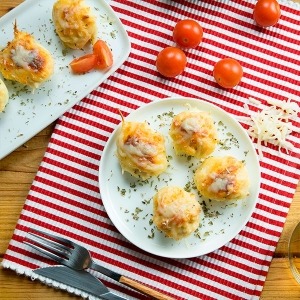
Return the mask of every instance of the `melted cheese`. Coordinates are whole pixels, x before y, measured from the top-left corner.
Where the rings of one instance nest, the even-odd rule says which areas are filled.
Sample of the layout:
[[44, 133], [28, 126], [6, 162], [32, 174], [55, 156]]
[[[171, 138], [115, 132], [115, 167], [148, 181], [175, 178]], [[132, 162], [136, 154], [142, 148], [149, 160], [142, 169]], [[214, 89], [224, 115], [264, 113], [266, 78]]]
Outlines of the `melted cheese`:
[[217, 144], [217, 131], [214, 125], [214, 122], [209, 113], [195, 109], [190, 111], [184, 111], [176, 115], [173, 119], [169, 132], [173, 142], [174, 149], [177, 155], [186, 155], [193, 156], [199, 158], [203, 158], [207, 156], [213, 152]]
[[16, 22], [14, 25], [14, 36], [13, 40], [9, 42], [5, 48], [0, 51], [0, 71], [5, 79], [12, 80], [31, 87], [35, 89], [42, 83], [49, 79], [52, 75], [54, 70], [54, 61], [51, 53], [35, 40], [35, 37], [26, 32], [18, 31]]
[[153, 156], [157, 155], [157, 148], [152, 144], [146, 143], [142, 141], [137, 141], [134, 143], [125, 143], [124, 146], [124, 150], [131, 155], [135, 155], [140, 157], [149, 156]]
[[121, 130], [116, 142], [117, 146], [117, 155], [123, 172], [125, 171], [138, 178], [147, 179], [153, 176], [157, 176], [165, 171], [168, 165], [164, 140], [163, 135], [158, 132], [153, 131], [146, 122], [127, 122], [123, 121]]
[[208, 188], [208, 190], [214, 193], [217, 193], [221, 191], [226, 191], [229, 183], [229, 179], [225, 177], [226, 178], [215, 177], [211, 185]]
[[204, 198], [220, 201], [244, 199], [249, 194], [250, 182], [248, 172], [243, 162], [231, 156], [224, 156], [216, 157], [212, 156], [205, 159], [199, 166], [194, 175], [194, 181], [197, 189]]
[[193, 117], [192, 117], [184, 120], [181, 124], [181, 128], [185, 131], [190, 134], [192, 134], [199, 131], [200, 129], [199, 120]]
[[166, 219], [173, 218], [176, 214], [176, 218], [180, 219], [184, 217], [187, 211], [188, 210], [192, 208], [193, 208], [190, 202], [188, 201], [186, 201], [186, 196], [184, 199], [183, 195], [184, 196], [183, 194], [182, 197], [181, 197], [170, 203], [164, 204], [158, 207], [158, 211], [161, 215], [164, 218], [168, 218]]
[[194, 194], [187, 192], [181, 188], [176, 186], [166, 186], [158, 191], [154, 197], [153, 202], [153, 221], [157, 228], [166, 234], [167, 237], [179, 240], [190, 235], [194, 231], [198, 228], [200, 221], [200, 216], [201, 208], [199, 203], [196, 199]]
[[56, 32], [64, 44], [68, 47], [75, 49], [81, 49], [85, 46], [89, 44], [93, 45], [96, 41], [97, 31], [96, 17], [92, 13], [91, 8], [86, 4], [84, 0], [57, 0], [53, 6], [52, 15], [55, 28]]
[[38, 56], [37, 51], [33, 50], [29, 50], [25, 49], [22, 45], [17, 45], [16, 48], [11, 50], [11, 57], [14, 63], [18, 66], [25, 69], [30, 69], [30, 65], [32, 65], [37, 57]]

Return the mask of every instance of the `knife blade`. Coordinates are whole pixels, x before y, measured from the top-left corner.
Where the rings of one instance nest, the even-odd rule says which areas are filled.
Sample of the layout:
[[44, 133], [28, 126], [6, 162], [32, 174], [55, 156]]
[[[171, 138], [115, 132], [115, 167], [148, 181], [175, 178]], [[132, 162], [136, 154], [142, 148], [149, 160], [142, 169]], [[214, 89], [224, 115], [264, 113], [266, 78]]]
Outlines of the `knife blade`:
[[98, 279], [88, 272], [83, 270], [79, 271], [63, 266], [56, 266], [52, 267], [46, 267], [37, 269], [32, 271], [36, 274], [70, 286], [78, 289], [105, 300], [128, 300], [109, 291], [107, 287]]

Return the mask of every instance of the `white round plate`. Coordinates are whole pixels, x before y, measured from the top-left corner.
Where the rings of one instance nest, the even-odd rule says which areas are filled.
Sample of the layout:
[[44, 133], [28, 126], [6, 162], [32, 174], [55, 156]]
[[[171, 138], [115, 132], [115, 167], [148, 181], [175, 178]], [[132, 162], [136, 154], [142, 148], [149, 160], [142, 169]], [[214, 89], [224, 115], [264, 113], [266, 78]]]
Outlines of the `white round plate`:
[[[103, 203], [109, 217], [121, 234], [136, 246], [148, 252], [162, 257], [175, 258], [188, 258], [207, 254], [221, 247], [231, 240], [243, 229], [253, 212], [258, 196], [260, 184], [260, 171], [258, 158], [253, 145], [247, 133], [238, 122], [233, 119], [228, 113], [214, 105], [208, 103], [202, 100], [181, 97], [164, 99], [152, 102], [136, 110], [126, 117], [126, 121], [147, 121], [153, 129], [162, 133], [165, 137], [167, 153], [170, 165], [165, 173], [156, 178], [152, 178], [146, 181], [139, 180], [127, 173], [122, 173], [116, 154], [116, 139], [121, 125], [115, 130], [105, 146], [100, 163], [99, 176], [100, 191]], [[193, 173], [201, 161], [183, 156], [176, 156], [168, 132], [172, 120], [172, 116], [188, 109], [187, 105], [201, 110], [210, 112], [217, 126], [220, 143], [212, 155], [232, 155], [238, 159], [245, 161], [251, 181], [250, 194], [247, 198], [239, 201], [229, 201], [225, 203], [201, 199], [193, 186]], [[152, 222], [153, 205], [152, 198], [157, 190], [167, 185], [177, 185], [195, 193], [203, 209], [200, 226], [195, 232], [185, 239], [178, 241], [168, 238], [156, 228]]]

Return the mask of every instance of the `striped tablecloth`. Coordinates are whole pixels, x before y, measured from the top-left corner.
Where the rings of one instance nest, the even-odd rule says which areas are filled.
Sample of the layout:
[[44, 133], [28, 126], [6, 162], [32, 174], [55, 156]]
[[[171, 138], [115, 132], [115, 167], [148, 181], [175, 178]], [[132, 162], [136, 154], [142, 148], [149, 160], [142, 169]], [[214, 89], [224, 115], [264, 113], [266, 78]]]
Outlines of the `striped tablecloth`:
[[[261, 29], [254, 24], [252, 17], [254, 1], [213, 1], [209, 0], [195, 1], [129, 1], [113, 0], [111, 5], [127, 29], [132, 45], [132, 50], [128, 59], [118, 71], [60, 118], [55, 128], [48, 147], [25, 203], [3, 262], [4, 267], [14, 269], [18, 273], [32, 275], [32, 269], [50, 264], [49, 260], [43, 259], [21, 242], [29, 228], [46, 229], [77, 241], [86, 246], [92, 253], [96, 261], [100, 261], [107, 267], [138, 280], [172, 296], [176, 299], [258, 299], [262, 290], [269, 266], [284, 224], [300, 175], [299, 150], [299, 133], [292, 133], [291, 140], [295, 147], [294, 151], [280, 153], [277, 146], [263, 145], [263, 158], [261, 162], [262, 180], [258, 202], [251, 218], [245, 227], [232, 241], [210, 254], [189, 259], [167, 259], [148, 254], [128, 242], [116, 229], [108, 217], [102, 204], [98, 184], [98, 167], [105, 144], [114, 129], [120, 122], [118, 108], [126, 114], [151, 101], [177, 95], [203, 99], [219, 106], [234, 116], [245, 115], [243, 104], [251, 97], [258, 99], [274, 98], [280, 100], [291, 98], [299, 103], [300, 30], [299, 7], [291, 2], [281, 2], [282, 14], [279, 24], [271, 28]], [[158, 75], [155, 66], [156, 55], [163, 48], [173, 44], [171, 31], [177, 21], [185, 18], [193, 18], [200, 22], [204, 30], [203, 42], [198, 48], [186, 51], [189, 63], [183, 74], [174, 79], [165, 79]], [[241, 61], [244, 71], [243, 81], [235, 88], [230, 90], [219, 89], [211, 75], [214, 63], [227, 55]], [[99, 276], [109, 288], [132, 299], [141, 299], [138, 294], [127, 289], [103, 276]]]

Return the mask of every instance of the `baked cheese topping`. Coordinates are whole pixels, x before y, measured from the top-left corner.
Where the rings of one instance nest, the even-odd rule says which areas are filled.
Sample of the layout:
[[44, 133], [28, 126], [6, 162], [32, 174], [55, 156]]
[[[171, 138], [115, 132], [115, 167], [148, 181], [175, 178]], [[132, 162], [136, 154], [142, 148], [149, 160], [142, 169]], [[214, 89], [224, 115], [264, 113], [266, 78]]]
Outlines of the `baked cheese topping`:
[[202, 196], [208, 199], [217, 200], [217, 201], [234, 200], [242, 199], [249, 195], [250, 183], [248, 172], [243, 162], [238, 160], [234, 157], [230, 156], [212, 156], [205, 159], [200, 165], [196, 171], [194, 177], [195, 185]]
[[153, 221], [157, 228], [161, 231], [168, 237], [177, 240], [179, 240], [188, 236], [197, 229], [200, 223], [200, 216], [201, 208], [199, 203], [196, 199], [194, 194], [187, 192], [181, 188], [176, 186], [166, 186], [158, 191], [153, 198]]
[[51, 77], [54, 71], [54, 60], [50, 52], [37, 42], [33, 36], [26, 32], [18, 31], [16, 22], [14, 25], [14, 38], [9, 42], [5, 48], [0, 51], [0, 71], [5, 79], [12, 80], [31, 87], [34, 89]]
[[181, 126], [181, 127], [183, 130], [184, 131], [191, 135], [192, 134], [200, 131], [200, 127], [201, 129], [199, 122], [196, 118], [193, 117], [185, 119], [182, 123]]
[[195, 109], [190, 111], [184, 111], [180, 113], [173, 118], [169, 133], [172, 139], [175, 151], [177, 155], [186, 155], [193, 156], [199, 158], [203, 158], [207, 156], [213, 152], [216, 146], [218, 141], [217, 136], [217, 131], [214, 125], [213, 119], [211, 117], [209, 113]]
[[157, 148], [152, 144], [146, 143], [142, 141], [135, 138], [134, 138], [127, 140], [125, 144], [124, 145], [124, 150], [132, 155], [135, 155], [140, 157], [149, 156], [155, 156], [157, 153]]
[[117, 156], [123, 172], [127, 172], [136, 177], [144, 180], [149, 178], [152, 176], [157, 176], [165, 171], [168, 165], [166, 154], [165, 143], [163, 135], [151, 129], [149, 125], [145, 122], [127, 122], [123, 120], [121, 130], [116, 142], [117, 146]]
[[96, 42], [97, 30], [96, 18], [93, 14], [90, 7], [86, 4], [84, 0], [56, 0], [53, 6], [52, 14], [53, 20], [55, 27], [56, 32], [64, 44], [68, 47], [75, 49], [81, 49], [88, 44], [92, 45]]
[[14, 63], [18, 66], [25, 69], [30, 69], [30, 66], [34, 65], [35, 60], [38, 58], [38, 52], [35, 50], [29, 50], [25, 49], [22, 45], [18, 45], [15, 47], [16, 48], [11, 50], [11, 57]]
[[209, 185], [208, 190], [217, 193], [221, 191], [226, 191], [228, 190], [228, 186], [230, 181], [229, 178], [225, 177], [221, 178], [222, 177], [213, 176], [214, 179], [211, 185]]

